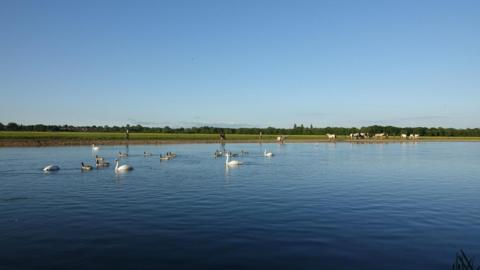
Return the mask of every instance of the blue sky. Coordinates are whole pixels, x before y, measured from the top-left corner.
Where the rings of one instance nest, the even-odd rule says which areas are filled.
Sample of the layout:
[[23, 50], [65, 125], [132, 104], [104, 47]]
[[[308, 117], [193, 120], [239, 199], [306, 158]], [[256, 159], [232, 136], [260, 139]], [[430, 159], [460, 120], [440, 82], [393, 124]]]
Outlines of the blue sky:
[[226, 126], [289, 127], [294, 123], [318, 126], [362, 126], [375, 124], [405, 126], [480, 127], [480, 1], [175, 1], [32, 1], [2, 0], [0, 4], [0, 122], [88, 125], [112, 125], [139, 124], [154, 126], [222, 125]]

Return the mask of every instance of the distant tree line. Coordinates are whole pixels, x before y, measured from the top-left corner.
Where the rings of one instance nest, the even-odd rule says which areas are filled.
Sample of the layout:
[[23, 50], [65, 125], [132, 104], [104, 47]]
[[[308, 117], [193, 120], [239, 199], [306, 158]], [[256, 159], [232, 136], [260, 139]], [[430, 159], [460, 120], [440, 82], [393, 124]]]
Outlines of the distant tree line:
[[202, 134], [259, 134], [260, 132], [264, 135], [323, 135], [329, 133], [339, 135], [348, 135], [352, 133], [362, 132], [371, 134], [380, 133], [397, 136], [401, 134], [418, 134], [422, 136], [480, 136], [480, 128], [456, 129], [452, 128], [432, 127], [404, 127], [384, 126], [376, 125], [358, 128], [354, 127], [349, 128], [341, 127], [318, 127], [299, 125], [295, 124], [292, 128], [276, 128], [272, 127], [262, 128], [226, 128], [205, 126], [201, 127], [180, 128], [160, 127], [146, 127], [139, 125], [113, 126], [95, 126], [49, 125], [38, 124], [34, 125], [24, 125], [11, 122], [5, 125], [0, 122], [0, 131], [50, 131], [57, 132], [61, 131], [80, 132], [125, 132], [128, 128], [129, 132], [145, 133], [149, 132], [160, 133], [179, 133]]

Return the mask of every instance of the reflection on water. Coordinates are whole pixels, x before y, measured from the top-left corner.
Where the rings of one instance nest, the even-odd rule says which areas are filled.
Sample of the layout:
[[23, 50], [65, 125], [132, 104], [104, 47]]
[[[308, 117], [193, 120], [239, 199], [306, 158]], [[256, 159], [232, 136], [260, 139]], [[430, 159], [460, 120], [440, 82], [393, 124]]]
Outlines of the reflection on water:
[[[360, 144], [338, 143], [303, 144], [256, 144], [227, 144], [163, 145], [101, 146], [97, 154], [113, 164], [119, 151], [129, 153], [121, 162], [134, 166], [135, 170], [124, 174], [116, 174], [113, 166], [81, 172], [79, 162], [94, 163], [91, 147], [0, 148], [0, 269], [71, 269], [100, 268], [137, 269], [139, 265], [154, 269], [234, 269], [267, 268], [354, 269], [449, 269], [458, 249], [463, 249], [473, 256], [480, 256], [480, 166], [480, 143], [417, 143]], [[244, 163], [237, 167], [225, 167], [225, 157], [214, 158], [213, 153], [218, 149], [241, 154], [234, 158]], [[46, 164], [58, 164], [62, 170], [45, 175], [41, 170]], [[177, 152], [176, 159], [160, 162], [160, 153]], [[271, 158], [264, 158], [265, 147], [276, 155]], [[143, 156], [147, 151], [153, 156]]]

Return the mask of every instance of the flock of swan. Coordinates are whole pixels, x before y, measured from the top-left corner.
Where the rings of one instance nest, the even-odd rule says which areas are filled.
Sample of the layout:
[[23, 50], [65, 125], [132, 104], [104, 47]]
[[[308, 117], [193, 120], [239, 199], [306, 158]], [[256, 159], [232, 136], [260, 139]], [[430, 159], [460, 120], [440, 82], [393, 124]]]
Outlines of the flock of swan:
[[[230, 167], [235, 167], [243, 164], [240, 160], [230, 160], [230, 157], [234, 157], [239, 155], [229, 152], [223, 152], [216, 150], [214, 154], [215, 158], [221, 157], [225, 157], [225, 166]], [[120, 165], [117, 158], [114, 163], [116, 164], [114, 169], [115, 173], [121, 173], [130, 171], [134, 169], [131, 165], [125, 164]], [[110, 163], [106, 161], [103, 157], [96, 155], [95, 158], [97, 168], [105, 167], [109, 167]], [[43, 172], [52, 172], [60, 170], [60, 167], [57, 165], [49, 165], [43, 168]], [[169, 160], [175, 158], [176, 154], [172, 152], [168, 152], [164, 155], [160, 154], [160, 160]], [[81, 162], [81, 171], [89, 171], [93, 169], [93, 166]], [[263, 152], [264, 157], [272, 158], [274, 155], [272, 152], [265, 149], [264, 154]], [[92, 152], [100, 151], [100, 147], [94, 144], [92, 146]], [[127, 153], [118, 152], [118, 158], [124, 157], [128, 157]], [[144, 152], [144, 156], [153, 156], [153, 154], [148, 152]], [[241, 152], [243, 156], [249, 153], [242, 150]]]

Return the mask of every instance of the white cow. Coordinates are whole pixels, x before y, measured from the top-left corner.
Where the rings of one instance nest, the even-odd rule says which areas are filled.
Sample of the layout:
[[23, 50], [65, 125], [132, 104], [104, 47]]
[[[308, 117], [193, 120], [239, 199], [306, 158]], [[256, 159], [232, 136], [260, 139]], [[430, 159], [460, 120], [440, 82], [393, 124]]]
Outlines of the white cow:
[[375, 139], [379, 138], [380, 139], [384, 139], [386, 136], [386, 134], [384, 133], [378, 133], [374, 135]]
[[327, 134], [329, 133], [326, 134], [329, 140], [335, 140], [336, 139], [336, 135], [334, 134]]
[[409, 139], [416, 140], [414, 139], [419, 139], [420, 135], [418, 134], [410, 134]]
[[407, 134], [401, 134], [401, 139], [407, 139]]

